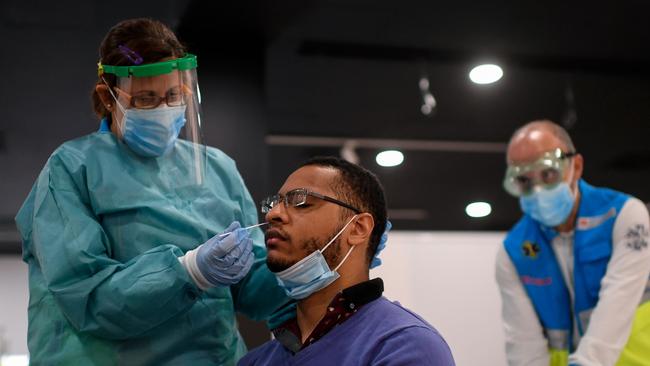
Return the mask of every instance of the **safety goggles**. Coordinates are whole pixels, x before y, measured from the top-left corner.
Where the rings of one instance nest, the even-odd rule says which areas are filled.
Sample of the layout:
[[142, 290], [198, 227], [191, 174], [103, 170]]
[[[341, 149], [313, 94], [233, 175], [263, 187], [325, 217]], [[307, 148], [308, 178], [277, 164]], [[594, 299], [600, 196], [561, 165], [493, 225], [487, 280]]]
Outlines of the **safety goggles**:
[[357, 214], [361, 213], [361, 211], [353, 206], [334, 198], [311, 191], [304, 188], [298, 188], [288, 192], [284, 195], [280, 194], [275, 194], [268, 197], [261, 202], [261, 212], [265, 214], [271, 211], [275, 206], [281, 202], [284, 202], [285, 208], [290, 207], [299, 207], [307, 204], [308, 197], [310, 196], [324, 200], [341, 206], [349, 209], [353, 211]]
[[551, 189], [563, 181], [569, 163], [569, 159], [575, 156], [576, 152], [565, 153], [559, 148], [545, 153], [537, 160], [527, 164], [509, 165], [506, 171], [503, 183], [504, 189], [510, 194], [516, 197], [526, 196], [535, 192], [535, 187], [540, 187], [544, 189]]

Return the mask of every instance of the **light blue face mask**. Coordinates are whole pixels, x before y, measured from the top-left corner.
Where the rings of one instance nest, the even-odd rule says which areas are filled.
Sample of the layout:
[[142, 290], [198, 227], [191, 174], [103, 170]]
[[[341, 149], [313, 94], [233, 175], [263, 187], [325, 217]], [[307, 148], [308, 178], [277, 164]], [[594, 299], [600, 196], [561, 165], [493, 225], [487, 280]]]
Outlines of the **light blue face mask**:
[[[125, 143], [137, 154], [144, 157], [157, 157], [163, 155], [172, 149], [177, 139], [181, 129], [185, 124], [186, 120], [185, 117], [186, 105], [170, 107], [165, 105], [152, 109], [139, 109], [135, 108], [125, 109], [121, 104], [109, 86], [108, 90], [123, 114], [122, 124], [123, 128], [122, 132]], [[104, 84], [109, 85], [105, 80]]]
[[529, 215], [535, 220], [548, 227], [554, 227], [564, 223], [569, 216], [572, 210], [574, 204], [575, 198], [568, 183], [564, 181], [551, 189], [542, 189], [530, 195], [520, 197], [520, 206], [523, 212]]
[[123, 138], [127, 145], [135, 152], [139, 155], [146, 157], [157, 157], [163, 155], [172, 149], [177, 139], [181, 129], [185, 124], [185, 115], [186, 105], [172, 107], [164, 106], [153, 109], [139, 109], [133, 108], [129, 109], [124, 112], [124, 123]]
[[286, 293], [290, 298], [298, 300], [303, 299], [320, 290], [328, 286], [340, 277], [337, 271], [350, 255], [355, 246], [352, 246], [341, 262], [332, 271], [329, 267], [325, 258], [322, 253], [336, 240], [357, 216], [356, 214], [348, 222], [322, 249], [315, 251], [292, 266], [281, 272], [275, 273], [277, 281], [280, 287], [284, 289]]

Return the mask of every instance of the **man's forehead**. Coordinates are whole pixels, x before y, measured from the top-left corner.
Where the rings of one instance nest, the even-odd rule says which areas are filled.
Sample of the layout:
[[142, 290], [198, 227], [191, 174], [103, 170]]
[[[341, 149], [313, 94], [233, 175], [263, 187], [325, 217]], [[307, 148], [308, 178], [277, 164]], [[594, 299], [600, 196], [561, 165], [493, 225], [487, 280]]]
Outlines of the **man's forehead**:
[[338, 175], [338, 172], [335, 168], [311, 165], [307, 165], [300, 168], [293, 172], [287, 179], [278, 193], [285, 193], [294, 189], [300, 188], [304, 188], [323, 194], [329, 194], [333, 193], [333, 184]]
[[542, 157], [545, 153], [558, 148], [563, 148], [563, 144], [552, 132], [542, 129], [536, 129], [515, 137], [508, 146], [507, 157], [508, 164], [532, 163]]

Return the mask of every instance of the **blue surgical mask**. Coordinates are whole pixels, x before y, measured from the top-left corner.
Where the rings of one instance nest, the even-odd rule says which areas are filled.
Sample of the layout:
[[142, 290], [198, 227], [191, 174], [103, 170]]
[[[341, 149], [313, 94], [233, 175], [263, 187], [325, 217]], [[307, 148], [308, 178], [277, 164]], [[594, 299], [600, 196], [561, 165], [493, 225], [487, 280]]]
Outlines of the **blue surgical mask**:
[[530, 216], [535, 220], [548, 227], [555, 227], [565, 222], [569, 216], [572, 210], [574, 204], [575, 198], [568, 183], [563, 182], [551, 189], [542, 189], [528, 196], [524, 196], [520, 197], [520, 206], [522, 211]]
[[172, 149], [185, 122], [185, 115], [186, 105], [172, 107], [164, 106], [153, 109], [140, 109], [132, 108], [124, 111], [123, 137], [126, 144], [136, 153], [144, 157], [157, 157], [163, 155]]
[[275, 273], [277, 281], [280, 287], [284, 289], [286, 293], [290, 298], [298, 300], [303, 299], [320, 290], [328, 286], [340, 277], [337, 271], [350, 255], [355, 246], [352, 246], [346, 255], [333, 271], [331, 270], [325, 258], [322, 253], [334, 242], [357, 216], [356, 214], [350, 220], [322, 249], [315, 251], [292, 266], [281, 272]]

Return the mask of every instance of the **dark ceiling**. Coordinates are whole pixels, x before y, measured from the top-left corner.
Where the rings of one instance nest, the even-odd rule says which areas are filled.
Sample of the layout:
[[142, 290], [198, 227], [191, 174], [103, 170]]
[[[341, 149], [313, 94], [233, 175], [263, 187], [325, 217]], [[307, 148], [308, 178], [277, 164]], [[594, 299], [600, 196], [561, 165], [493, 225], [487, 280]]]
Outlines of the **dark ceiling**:
[[[354, 1], [295, 1], [278, 4], [261, 2], [255, 6], [221, 5], [193, 2], [180, 25], [201, 24], [202, 34], [221, 34], [213, 44], [236, 43], [235, 52], [254, 55], [263, 47], [263, 84], [268, 136], [295, 136], [299, 146], [274, 143], [269, 146], [269, 188], [274, 191], [301, 161], [318, 154], [340, 154], [340, 146], [319, 146], [298, 137], [329, 137], [347, 139], [382, 139], [506, 143], [514, 130], [524, 122], [547, 117], [566, 126], [586, 160], [585, 178], [594, 184], [605, 185], [631, 193], [646, 201], [650, 199], [650, 150], [647, 146], [650, 91], [650, 27], [642, 2], [508, 2]], [[505, 230], [519, 217], [518, 203], [501, 190], [504, 167], [504, 152], [421, 150], [402, 149], [406, 162], [395, 168], [382, 168], [373, 161], [378, 148], [357, 148], [360, 163], [378, 174], [384, 184], [396, 229], [451, 230]], [[475, 85], [466, 76], [472, 66], [484, 62], [499, 63], [504, 69], [504, 78], [492, 85]], [[438, 105], [431, 117], [420, 113], [422, 98], [417, 82], [425, 75]], [[477, 200], [490, 202], [494, 212], [488, 217], [473, 220], [464, 214], [465, 205]], [[208, 47], [203, 51], [218, 57], [220, 48]], [[385, 148], [400, 147], [399, 141], [386, 144]], [[192, 43], [201, 44], [205, 38], [190, 38]]]

